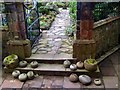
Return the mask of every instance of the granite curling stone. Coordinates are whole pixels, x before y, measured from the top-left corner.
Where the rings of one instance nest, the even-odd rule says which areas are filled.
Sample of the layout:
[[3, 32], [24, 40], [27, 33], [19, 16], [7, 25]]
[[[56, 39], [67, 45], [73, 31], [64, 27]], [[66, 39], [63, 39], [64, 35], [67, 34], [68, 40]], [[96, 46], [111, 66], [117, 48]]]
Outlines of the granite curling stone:
[[69, 77], [69, 80], [72, 82], [77, 82], [78, 81], [78, 77], [77, 74], [72, 73]]
[[92, 82], [91, 78], [87, 75], [80, 75], [79, 78], [79, 80], [82, 84], [87, 85], [91, 83]]
[[69, 68], [69, 67], [71, 63], [69, 60], [65, 60], [63, 63], [63, 64], [65, 68]]

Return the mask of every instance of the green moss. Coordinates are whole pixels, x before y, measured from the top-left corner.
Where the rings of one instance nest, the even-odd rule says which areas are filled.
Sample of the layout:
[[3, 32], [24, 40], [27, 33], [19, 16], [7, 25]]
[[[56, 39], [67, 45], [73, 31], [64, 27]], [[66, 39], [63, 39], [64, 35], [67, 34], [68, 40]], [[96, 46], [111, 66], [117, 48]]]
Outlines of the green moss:
[[96, 64], [96, 60], [94, 59], [88, 59], [85, 61], [89, 64]]
[[8, 65], [15, 62], [16, 58], [15, 60], [16, 56], [17, 55], [13, 54], [11, 55], [10, 55], [4, 58], [3, 64], [4, 63], [6, 65]]

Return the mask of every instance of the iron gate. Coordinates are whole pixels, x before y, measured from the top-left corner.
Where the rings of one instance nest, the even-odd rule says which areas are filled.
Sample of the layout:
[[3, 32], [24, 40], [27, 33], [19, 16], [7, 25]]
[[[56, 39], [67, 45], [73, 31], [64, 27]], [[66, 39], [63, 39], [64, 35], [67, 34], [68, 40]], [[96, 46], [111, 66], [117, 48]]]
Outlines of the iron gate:
[[37, 1], [35, 0], [31, 0], [31, 2], [27, 2], [29, 1], [24, 2], [25, 17], [26, 24], [26, 28], [27, 38], [31, 41], [32, 45], [36, 42], [38, 37], [39, 37], [41, 32], [40, 32], [39, 17], [38, 9], [37, 5]]

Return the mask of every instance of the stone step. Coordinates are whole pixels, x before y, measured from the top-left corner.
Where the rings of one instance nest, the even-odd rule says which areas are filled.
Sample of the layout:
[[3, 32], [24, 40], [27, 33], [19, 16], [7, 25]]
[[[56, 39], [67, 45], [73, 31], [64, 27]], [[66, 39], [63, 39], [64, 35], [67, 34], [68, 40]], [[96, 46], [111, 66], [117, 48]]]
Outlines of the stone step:
[[77, 61], [77, 59], [75, 58], [52, 58], [54, 59], [46, 58], [27, 58], [25, 59], [27, 62], [36, 61], [40, 63], [53, 64], [64, 64], [62, 63], [66, 60], [68, 60], [72, 63], [76, 63]]
[[[67, 76], [71, 74], [71, 73], [75, 73], [79, 75], [84, 74], [89, 75], [93, 77], [97, 77], [100, 76], [100, 71], [98, 67], [97, 70], [94, 72], [88, 72], [87, 70], [83, 69], [78, 69], [74, 71], [73, 71], [68, 68], [63, 68], [65, 67], [61, 64], [49, 64], [39, 63], [39, 66], [36, 68], [31, 68], [29, 64], [27, 67], [23, 68], [17, 67], [16, 70], [20, 70], [22, 72], [34, 71], [36, 74], [45, 75], [54, 75], [63, 76]], [[4, 70], [6, 73], [14, 71], [11, 69], [4, 68]]]
[[72, 58], [72, 56], [67, 54], [61, 54], [57, 55], [49, 54], [42, 54], [44, 55], [40, 54], [32, 54], [31, 57], [24, 59], [29, 62], [34, 61], [38, 61], [40, 63], [44, 63], [48, 64], [46, 63], [51, 64], [61, 64], [66, 60], [72, 61], [70, 62], [72, 63], [76, 63], [77, 61], [77, 59], [76, 58]]

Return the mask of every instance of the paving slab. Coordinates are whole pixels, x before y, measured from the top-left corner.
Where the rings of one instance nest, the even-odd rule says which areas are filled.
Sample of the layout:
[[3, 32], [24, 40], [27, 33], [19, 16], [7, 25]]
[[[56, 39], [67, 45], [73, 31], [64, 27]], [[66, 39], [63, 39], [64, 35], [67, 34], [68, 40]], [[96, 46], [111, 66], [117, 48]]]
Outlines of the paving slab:
[[104, 62], [103, 62], [98, 66], [103, 67], [112, 67], [113, 66], [113, 62], [112, 64], [111, 60], [109, 56], [108, 59], [107, 57], [105, 61], [104, 59]]
[[63, 85], [64, 77], [60, 76], [54, 76], [54, 80], [52, 84], [52, 88], [63, 88]]
[[111, 67], [100, 67], [100, 71], [101, 70], [103, 76], [116, 76], [117, 75], [115, 70], [113, 66]]
[[54, 76], [44, 76], [43, 82], [41, 88], [46, 89], [50, 89], [52, 87], [53, 79], [54, 81]]
[[103, 79], [105, 87], [106, 90], [118, 90], [118, 77], [113, 76], [109, 76], [108, 78], [108, 76], [104, 76]]
[[71, 89], [69, 90], [80, 89], [81, 87], [81, 86], [79, 82], [74, 83], [70, 81], [69, 81], [68, 77], [64, 77], [64, 81], [63, 86], [64, 89]]
[[24, 89], [28, 89], [33, 88], [31, 89], [35, 88], [33, 89], [41, 88], [41, 87], [43, 80], [43, 76], [39, 76], [33, 79], [34, 80], [29, 80], [24, 83], [23, 88]]
[[1, 86], [1, 88], [6, 89], [6, 88], [11, 89], [21, 89], [24, 83], [24, 82], [19, 81], [18, 79], [14, 79], [12, 76], [8, 76], [3, 82]]

